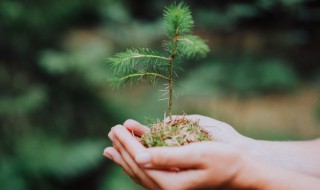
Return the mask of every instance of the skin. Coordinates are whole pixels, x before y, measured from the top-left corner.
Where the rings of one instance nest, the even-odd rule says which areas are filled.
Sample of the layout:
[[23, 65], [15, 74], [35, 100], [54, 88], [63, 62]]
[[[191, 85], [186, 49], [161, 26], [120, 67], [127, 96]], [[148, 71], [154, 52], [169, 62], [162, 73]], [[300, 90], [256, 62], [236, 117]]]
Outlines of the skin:
[[[127, 175], [137, 183], [148, 189], [313, 189], [320, 186], [320, 181], [317, 177], [320, 165], [316, 163], [319, 157], [319, 153], [316, 149], [320, 140], [299, 143], [295, 141], [292, 145], [288, 142], [284, 143], [279, 142], [283, 151], [279, 151], [275, 142], [258, 141], [242, 136], [229, 125], [225, 123], [203, 116], [193, 115], [189, 119], [200, 119], [200, 125], [213, 134], [217, 141], [196, 143], [181, 147], [168, 147], [144, 148], [139, 142], [139, 136], [149, 129], [135, 121], [131, 120], [126, 121], [123, 125], [118, 125], [112, 128], [109, 137], [114, 142], [114, 147], [107, 147], [103, 154], [122, 167]], [[305, 158], [300, 160], [300, 164], [297, 163], [302, 152], [315, 157], [306, 159], [312, 163], [305, 163]], [[289, 153], [292, 158], [296, 152], [298, 159], [288, 159], [286, 148], [289, 149]], [[282, 160], [292, 161], [296, 164], [289, 164]], [[278, 154], [274, 155], [272, 151], [278, 152]], [[314, 167], [310, 167], [313, 163]], [[263, 153], [260, 152], [261, 148]]]

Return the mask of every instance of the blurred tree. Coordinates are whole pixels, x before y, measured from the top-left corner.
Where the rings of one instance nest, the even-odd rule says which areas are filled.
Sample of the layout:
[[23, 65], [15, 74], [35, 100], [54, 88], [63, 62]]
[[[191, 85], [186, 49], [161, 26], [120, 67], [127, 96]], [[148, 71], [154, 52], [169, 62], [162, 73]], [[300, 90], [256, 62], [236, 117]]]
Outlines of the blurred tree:
[[[209, 62], [202, 67], [193, 70], [186, 79], [181, 81], [180, 88], [186, 93], [190, 95], [211, 96], [218, 93], [223, 95], [223, 96], [236, 94], [243, 98], [250, 97], [254, 95], [265, 95], [265, 94], [278, 92], [280, 93], [291, 92], [297, 88], [299, 83], [299, 78], [291, 67], [288, 66], [283, 60], [254, 57], [243, 57], [236, 60], [230, 59], [221, 60], [217, 62]], [[236, 65], [232, 64], [237, 61]]]
[[[86, 1], [82, 0], [60, 1], [17, 1], [5, 0], [0, 2], [0, 65], [0, 137], [1, 141], [0, 154], [5, 155], [0, 158], [1, 167], [0, 172], [1, 187], [5, 189], [67, 189], [71, 186], [78, 189], [92, 189], [97, 187], [100, 173], [105, 164], [102, 160], [101, 151], [104, 146], [101, 140], [101, 134], [106, 133], [106, 125], [110, 126], [118, 120], [108, 105], [107, 100], [98, 93], [105, 81], [102, 65], [106, 51], [106, 47], [96, 46], [99, 50], [84, 46], [82, 52], [61, 53], [64, 48], [61, 44], [63, 38], [67, 31], [74, 27], [85, 27], [96, 25], [101, 19], [99, 12], [99, 5], [103, 1]], [[95, 62], [91, 65], [87, 71], [89, 62]], [[50, 48], [56, 50], [48, 51], [43, 51]], [[92, 175], [86, 177], [87, 173]]]
[[[289, 64], [296, 68], [296, 70], [306, 78], [310, 79], [315, 73], [313, 68], [319, 68], [319, 63], [320, 59], [317, 48], [320, 41], [320, 31], [319, 27], [320, 21], [320, 2], [315, 0], [282, 0], [280, 1], [268, 0], [246, 1], [248, 0], [236, 1], [230, 0], [228, 1], [204, 1], [198, 2], [194, 1], [193, 4], [203, 11], [197, 11], [198, 15], [194, 18], [199, 18], [199, 23], [203, 23], [206, 27], [210, 27], [215, 31], [216, 37], [222, 36], [222, 42], [215, 45], [220, 45], [218, 55], [233, 49], [239, 53], [245, 53], [249, 50], [253, 55], [262, 52], [270, 56], [281, 57], [287, 60]], [[236, 36], [238, 40], [231, 44], [229, 41], [235, 38]], [[247, 45], [251, 42], [251, 46]], [[234, 49], [235, 46], [239, 48]], [[243, 40], [239, 41], [242, 37]]]

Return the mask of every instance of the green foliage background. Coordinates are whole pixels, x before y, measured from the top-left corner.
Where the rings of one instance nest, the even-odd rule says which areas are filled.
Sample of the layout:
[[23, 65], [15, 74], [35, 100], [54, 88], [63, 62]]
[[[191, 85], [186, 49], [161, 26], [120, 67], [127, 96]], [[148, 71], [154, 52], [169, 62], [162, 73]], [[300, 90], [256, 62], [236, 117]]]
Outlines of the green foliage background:
[[[102, 156], [103, 149], [111, 143], [106, 138], [108, 131], [113, 125], [124, 122], [126, 118], [134, 118], [144, 122], [143, 117], [162, 118], [167, 103], [155, 101], [159, 98], [158, 88], [150, 88], [146, 85], [138, 86], [130, 90], [112, 91], [106, 79], [110, 72], [105, 58], [129, 47], [151, 47], [158, 50], [163, 37], [162, 9], [171, 1], [123, 0], [67, 0], [33, 0], [29, 1], [15, 0], [1, 0], [0, 5], [0, 169], [0, 189], [24, 190], [29, 189], [139, 189], [113, 164]], [[184, 63], [185, 72], [177, 84], [179, 91], [185, 93], [177, 102], [176, 113], [187, 112], [205, 114], [229, 121], [220, 111], [222, 107], [216, 107], [213, 112], [195, 107], [191, 108], [187, 106], [190, 96], [194, 100], [236, 97], [243, 101], [247, 101], [272, 94], [290, 95], [299, 93], [309, 86], [319, 94], [320, 2], [315, 0], [270, 0], [240, 1], [224, 0], [189, 1], [196, 25], [195, 33], [208, 41], [212, 53], [206, 60], [194, 60]], [[249, 131], [239, 123], [231, 123], [245, 134], [272, 139], [299, 139], [316, 137], [319, 133], [307, 133], [303, 136], [297, 128], [289, 129], [264, 130]], [[320, 101], [314, 103], [312, 118], [319, 124], [319, 109]], [[308, 113], [301, 112], [301, 117]]]

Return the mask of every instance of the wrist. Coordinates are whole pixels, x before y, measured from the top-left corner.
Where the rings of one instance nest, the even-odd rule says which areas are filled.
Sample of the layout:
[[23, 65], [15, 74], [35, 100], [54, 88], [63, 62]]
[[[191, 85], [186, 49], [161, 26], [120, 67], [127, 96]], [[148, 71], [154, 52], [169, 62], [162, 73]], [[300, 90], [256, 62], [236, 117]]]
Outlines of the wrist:
[[294, 190], [295, 189], [312, 189], [320, 185], [320, 180], [314, 177], [290, 171], [276, 166], [263, 161], [257, 160], [249, 156], [243, 156], [241, 161], [242, 165], [241, 165], [237, 174], [233, 181], [232, 186], [236, 189], [258, 189], [262, 190], [273, 189], [283, 190], [290, 189]]
[[261, 150], [260, 141], [248, 137], [242, 136], [242, 138], [238, 140], [237, 145], [236, 145], [240, 151], [238, 162], [238, 169], [232, 181], [232, 187], [235, 187], [237, 189], [261, 189], [266, 186], [265, 182], [267, 173], [263, 171], [265, 167], [264, 164], [263, 159], [255, 159], [262, 157], [263, 153]]
[[238, 170], [236, 174], [231, 183], [233, 188], [238, 189], [264, 189], [265, 185], [265, 174], [261, 168], [261, 166], [260, 162], [252, 158], [252, 157], [245, 153], [243, 153], [239, 158], [239, 165]]

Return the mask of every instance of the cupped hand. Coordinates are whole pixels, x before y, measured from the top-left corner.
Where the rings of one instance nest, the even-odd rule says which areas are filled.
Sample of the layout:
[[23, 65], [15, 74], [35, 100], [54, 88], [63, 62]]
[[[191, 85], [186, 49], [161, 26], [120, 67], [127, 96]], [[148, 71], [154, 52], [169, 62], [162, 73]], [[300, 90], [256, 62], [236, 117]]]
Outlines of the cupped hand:
[[[105, 155], [110, 158], [123, 168], [125, 173], [133, 180], [137, 183], [149, 189], [159, 189], [159, 185], [156, 184], [152, 178], [151, 180], [146, 171], [140, 169], [136, 162], [134, 162], [134, 157], [132, 157], [120, 142], [119, 138], [115, 136], [115, 131], [120, 130], [125, 134], [129, 134], [131, 138], [135, 140], [135, 142], [130, 144], [134, 144], [140, 142], [140, 138], [142, 134], [149, 131], [150, 129], [136, 121], [129, 119], [121, 127], [120, 125], [112, 128], [108, 135], [113, 142], [115, 147], [108, 147], [104, 152]], [[173, 116], [173, 118], [186, 117], [192, 120], [199, 121], [200, 126], [206, 129], [214, 137], [215, 143], [219, 142], [219, 144], [213, 145], [211, 142], [206, 148], [207, 150], [218, 146], [231, 145], [226, 147], [233, 149], [240, 149], [247, 140], [247, 137], [245, 137], [240, 134], [229, 125], [226, 123], [207, 117], [199, 115], [189, 115], [187, 116]], [[138, 143], [134, 149], [142, 151], [146, 149]], [[172, 173], [172, 169], [178, 171], [182, 168], [177, 169], [177, 166], [169, 168]], [[191, 148], [195, 145], [191, 144]], [[155, 165], [152, 167], [160, 167]], [[153, 171], [154, 174], [158, 172]], [[127, 140], [129, 137], [127, 135]], [[162, 175], [158, 173], [160, 176]]]
[[[253, 188], [278, 189], [313, 189], [301, 187], [312, 187], [320, 184], [318, 179], [292, 172], [293, 171], [304, 173], [310, 175], [309, 166], [303, 167], [299, 167], [306, 165], [297, 164], [293, 165], [292, 163], [300, 163], [300, 149], [304, 154], [306, 149], [310, 149], [313, 153], [318, 145], [315, 141], [295, 143], [285, 142], [281, 143], [277, 142], [258, 142], [243, 136], [236, 131], [228, 124], [206, 117], [198, 115], [192, 115], [187, 117], [194, 120], [199, 120], [201, 126], [211, 133], [214, 139], [214, 142], [201, 142], [179, 147], [166, 147], [146, 148], [141, 145], [139, 137], [150, 129], [133, 120], [127, 120], [124, 124], [113, 127], [108, 137], [113, 141], [113, 147], [105, 148], [104, 155], [112, 160], [123, 168], [125, 173], [133, 180], [137, 183], [148, 189], [213, 189], [223, 187], [223, 189], [240, 188], [255, 189]], [[263, 160], [256, 154], [257, 150], [263, 149], [264, 153]], [[289, 153], [287, 157], [288, 150], [296, 154], [297, 160], [293, 160]], [[290, 167], [282, 162], [282, 160], [289, 160]], [[304, 178], [304, 180], [295, 180], [296, 183], [291, 183], [293, 178], [300, 179]], [[280, 154], [283, 149], [285, 154]], [[290, 169], [291, 171], [282, 168]]]
[[[241, 151], [229, 145], [216, 142], [206, 142], [194, 143], [180, 147], [168, 147], [144, 148], [132, 135], [124, 126], [119, 125], [112, 128], [112, 139], [114, 143], [115, 149], [109, 148], [105, 149], [105, 154], [112, 158], [114, 161], [124, 168], [125, 172], [130, 176], [138, 183], [149, 189], [191, 189], [208, 188], [229, 187], [233, 186], [244, 160]], [[178, 168], [179, 170], [172, 170], [172, 168]]]
[[[232, 145], [233, 146], [243, 149], [252, 139], [249, 138], [242, 135], [236, 131], [233, 127], [226, 123], [216, 120], [212, 118], [200, 115], [189, 115], [185, 116], [179, 115], [175, 115], [174, 114], [173, 119], [177, 118], [182, 117], [196, 121], [199, 121], [200, 126], [202, 127], [211, 134], [214, 140], [214, 141]], [[139, 142], [139, 137], [144, 133], [149, 131], [150, 129], [147, 127], [134, 120], [129, 119], [122, 125], [125, 127], [133, 134], [138, 138], [136, 138]], [[113, 134], [112, 130], [109, 134], [109, 138], [112, 138]]]
[[189, 115], [185, 116], [177, 115], [178, 116], [173, 116], [173, 118], [177, 118], [184, 117], [195, 121], [199, 121], [200, 126], [210, 133], [215, 141], [221, 142], [223, 143], [230, 144], [238, 146], [246, 141], [247, 137], [244, 136], [237, 132], [233, 127], [228, 124], [224, 122], [219, 121], [212, 118], [200, 115]]

